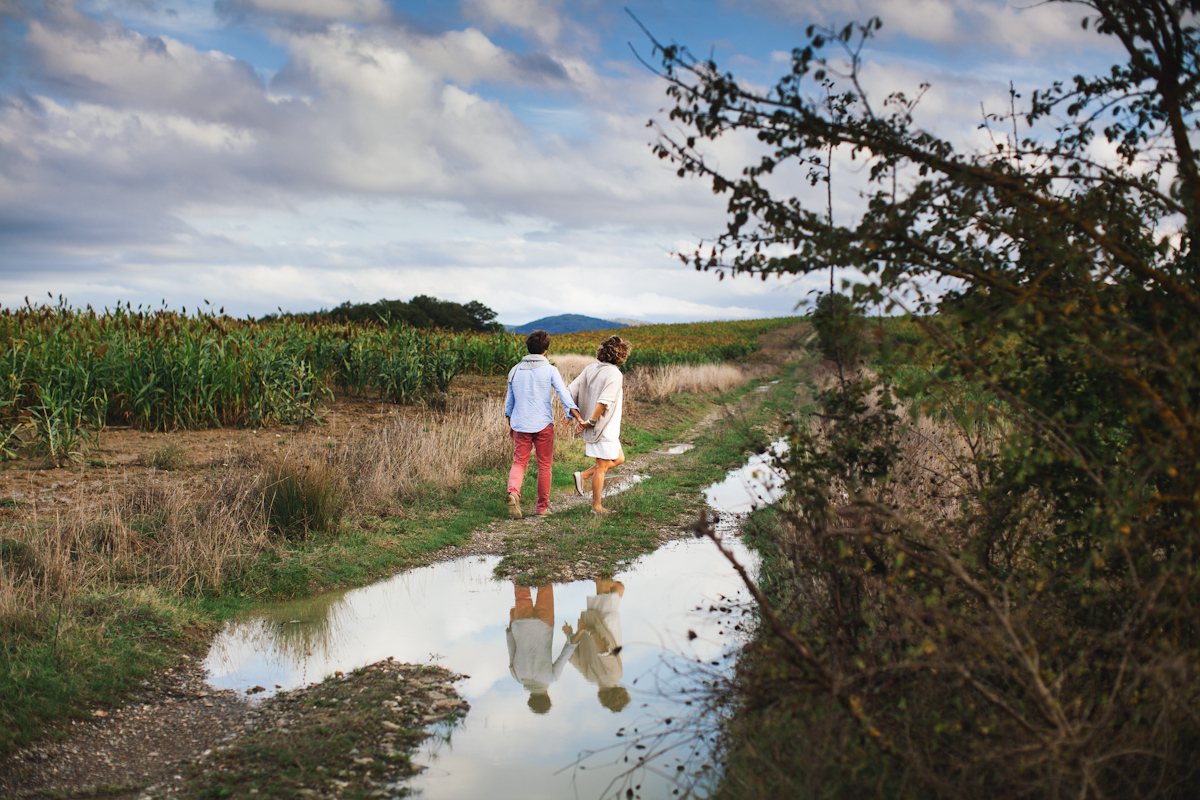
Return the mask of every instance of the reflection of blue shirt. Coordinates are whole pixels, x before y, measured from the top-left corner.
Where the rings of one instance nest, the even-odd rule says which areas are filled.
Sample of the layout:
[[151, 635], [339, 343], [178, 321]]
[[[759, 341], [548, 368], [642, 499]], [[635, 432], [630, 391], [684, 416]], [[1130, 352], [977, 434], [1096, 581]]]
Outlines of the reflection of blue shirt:
[[567, 411], [578, 409], [557, 368], [550, 364], [544, 355], [530, 354], [509, 371], [504, 415], [509, 418], [514, 431], [529, 433], [540, 432], [553, 422], [552, 392], [557, 393]]

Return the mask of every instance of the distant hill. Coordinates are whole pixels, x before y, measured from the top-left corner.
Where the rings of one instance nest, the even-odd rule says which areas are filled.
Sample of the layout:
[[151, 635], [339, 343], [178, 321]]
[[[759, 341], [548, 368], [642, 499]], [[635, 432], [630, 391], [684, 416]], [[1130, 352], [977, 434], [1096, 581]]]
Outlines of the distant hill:
[[623, 323], [577, 314], [565, 314], [542, 318], [520, 326], [511, 326], [507, 328], [511, 333], [528, 334], [536, 330], [544, 330], [550, 334], [619, 328], [628, 326]]

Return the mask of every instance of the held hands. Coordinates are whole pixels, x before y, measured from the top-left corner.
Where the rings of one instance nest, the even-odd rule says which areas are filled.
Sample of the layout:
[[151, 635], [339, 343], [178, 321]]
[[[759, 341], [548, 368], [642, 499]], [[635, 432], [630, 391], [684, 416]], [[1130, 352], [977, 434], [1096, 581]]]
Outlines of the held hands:
[[572, 626], [568, 623], [564, 623], [562, 630], [571, 643], [577, 644], [586, 631], [581, 627], [578, 631], [573, 631]]

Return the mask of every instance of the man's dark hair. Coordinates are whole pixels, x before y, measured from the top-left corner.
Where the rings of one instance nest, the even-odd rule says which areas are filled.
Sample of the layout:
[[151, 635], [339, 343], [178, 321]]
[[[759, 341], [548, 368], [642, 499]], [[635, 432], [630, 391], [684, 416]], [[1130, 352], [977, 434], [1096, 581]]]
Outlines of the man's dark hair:
[[526, 339], [527, 349], [530, 354], [543, 354], [547, 352], [550, 341], [550, 336], [545, 330], [537, 330], [530, 334]]

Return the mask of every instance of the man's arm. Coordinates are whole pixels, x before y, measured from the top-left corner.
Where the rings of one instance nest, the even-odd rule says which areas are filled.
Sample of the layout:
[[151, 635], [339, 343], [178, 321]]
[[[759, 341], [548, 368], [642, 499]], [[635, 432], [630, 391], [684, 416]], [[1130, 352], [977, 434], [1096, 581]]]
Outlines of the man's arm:
[[551, 383], [553, 388], [556, 392], [570, 416], [574, 417], [578, 423], [583, 423], [583, 418], [571, 394], [562, 378], [560, 373], [557, 368], [552, 367], [553, 371], [551, 378]]

